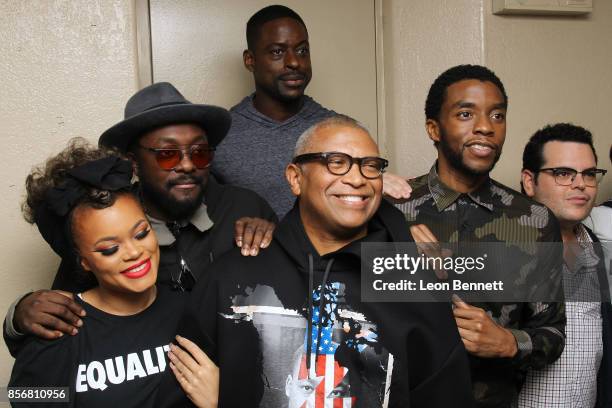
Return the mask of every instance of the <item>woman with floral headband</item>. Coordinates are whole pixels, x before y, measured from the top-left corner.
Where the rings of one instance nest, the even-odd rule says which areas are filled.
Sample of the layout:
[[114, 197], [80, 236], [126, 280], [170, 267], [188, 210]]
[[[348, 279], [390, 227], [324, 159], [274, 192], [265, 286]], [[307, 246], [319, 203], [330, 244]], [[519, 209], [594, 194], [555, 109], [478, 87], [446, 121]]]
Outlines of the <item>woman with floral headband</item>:
[[[174, 337], [177, 322], [182, 310], [185, 294], [165, 290], [155, 285], [160, 254], [157, 240], [138, 200], [131, 190], [132, 164], [103, 150], [89, 148], [83, 140], [73, 140], [65, 150], [31, 173], [26, 180], [27, 197], [23, 209], [25, 220], [36, 224], [41, 234], [56, 253], [63, 257], [76, 256], [84, 279], [94, 279], [97, 283], [93, 288], [77, 295], [78, 301], [86, 312], [86, 322], [75, 336], [64, 336], [57, 340], [43, 340], [32, 336], [18, 354], [10, 380], [10, 387], [68, 387], [63, 393], [58, 389], [54, 396], [64, 396], [65, 406], [82, 407], [152, 407], [161, 375], [169, 365], [177, 375], [181, 384], [185, 384], [185, 374], [178, 373], [177, 366], [186, 367], [183, 363], [198, 364], [189, 355], [173, 346], [172, 361], [168, 361], [169, 344]], [[216, 366], [210, 364], [203, 377], [215, 399]], [[199, 349], [184, 338], [178, 342], [201, 361]], [[53, 394], [38, 392], [40, 401], [49, 403]], [[40, 407], [45, 405], [34, 401], [31, 406]]]

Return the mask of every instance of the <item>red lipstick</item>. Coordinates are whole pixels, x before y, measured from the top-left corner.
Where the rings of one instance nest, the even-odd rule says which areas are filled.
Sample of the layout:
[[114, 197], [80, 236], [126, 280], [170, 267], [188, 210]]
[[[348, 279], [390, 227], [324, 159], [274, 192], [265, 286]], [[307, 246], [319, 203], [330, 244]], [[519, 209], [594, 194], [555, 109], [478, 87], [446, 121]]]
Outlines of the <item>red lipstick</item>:
[[151, 267], [151, 262], [150, 258], [149, 258], [121, 272], [125, 276], [130, 279], [137, 279], [142, 277], [146, 275], [150, 271]]

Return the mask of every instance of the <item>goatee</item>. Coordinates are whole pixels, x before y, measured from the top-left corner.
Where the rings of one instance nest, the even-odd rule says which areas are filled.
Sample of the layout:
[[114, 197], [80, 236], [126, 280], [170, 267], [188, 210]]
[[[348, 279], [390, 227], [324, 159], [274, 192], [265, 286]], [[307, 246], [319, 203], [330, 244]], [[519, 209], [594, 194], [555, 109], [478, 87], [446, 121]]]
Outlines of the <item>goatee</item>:
[[496, 149], [494, 159], [489, 167], [484, 169], [475, 169], [465, 164], [463, 156], [465, 147], [462, 147], [460, 152], [454, 150], [447, 141], [447, 133], [440, 127], [440, 138], [439, 145], [444, 156], [452, 167], [458, 171], [468, 176], [478, 177], [489, 174], [499, 160], [501, 153], [501, 149]]
[[202, 203], [204, 196], [204, 190], [203, 183], [201, 178], [192, 178], [191, 182], [199, 186], [198, 194], [193, 198], [178, 200], [167, 191], [173, 186], [169, 183], [164, 191], [157, 188], [145, 178], [140, 177], [139, 188], [145, 202], [155, 203], [156, 208], [163, 213], [168, 220], [189, 220]]

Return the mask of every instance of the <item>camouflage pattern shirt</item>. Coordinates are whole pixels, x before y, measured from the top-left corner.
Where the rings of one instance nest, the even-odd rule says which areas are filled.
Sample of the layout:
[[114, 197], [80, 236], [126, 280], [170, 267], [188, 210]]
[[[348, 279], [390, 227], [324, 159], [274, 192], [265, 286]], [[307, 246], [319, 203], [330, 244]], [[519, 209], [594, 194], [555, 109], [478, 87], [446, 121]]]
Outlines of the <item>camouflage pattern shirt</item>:
[[[456, 192], [440, 182], [435, 163], [429, 173], [409, 181], [413, 190], [409, 201], [396, 206], [404, 213], [409, 225], [425, 224], [441, 242], [561, 242], [559, 224], [552, 212], [544, 206], [509, 188], [491, 179], [487, 180], [478, 190], [468, 194]], [[511, 407], [515, 405], [527, 368], [541, 368], [555, 361], [563, 351], [565, 338], [565, 309], [563, 303], [489, 303], [471, 304], [486, 310], [497, 323], [510, 330], [517, 340], [518, 352], [514, 358], [483, 358], [470, 356], [473, 390], [478, 407]], [[558, 257], [559, 269], [563, 257]]]

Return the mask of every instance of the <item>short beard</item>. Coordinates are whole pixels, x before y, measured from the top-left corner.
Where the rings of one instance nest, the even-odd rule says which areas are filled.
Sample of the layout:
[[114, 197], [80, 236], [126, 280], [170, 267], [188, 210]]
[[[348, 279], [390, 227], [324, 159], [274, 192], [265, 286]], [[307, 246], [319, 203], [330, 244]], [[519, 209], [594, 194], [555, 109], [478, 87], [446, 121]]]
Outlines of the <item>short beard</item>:
[[153, 203], [170, 221], [182, 220], [186, 220], [190, 218], [200, 206], [203, 202], [204, 194], [203, 182], [199, 177], [195, 183], [201, 186], [198, 194], [194, 199], [184, 200], [177, 200], [172, 195], [165, 191], [157, 188], [144, 177], [139, 176], [139, 184], [140, 192], [144, 200]]
[[501, 150], [497, 149], [495, 153], [495, 157], [488, 169], [479, 170], [471, 168], [464, 163], [463, 156], [463, 149], [459, 152], [455, 152], [447, 142], [446, 132], [440, 127], [440, 139], [439, 143], [442, 153], [449, 163], [451, 167], [463, 174], [474, 177], [480, 177], [484, 175], [488, 175], [498, 161], [501, 155]]

